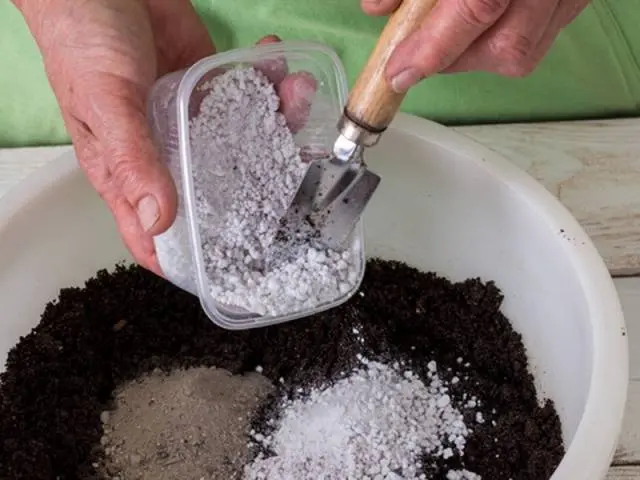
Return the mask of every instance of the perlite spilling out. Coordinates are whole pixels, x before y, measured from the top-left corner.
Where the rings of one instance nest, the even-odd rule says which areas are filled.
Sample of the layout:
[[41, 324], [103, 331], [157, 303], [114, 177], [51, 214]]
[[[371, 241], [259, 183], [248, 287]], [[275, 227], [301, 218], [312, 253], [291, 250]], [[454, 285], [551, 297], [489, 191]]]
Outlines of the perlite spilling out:
[[194, 176], [195, 204], [206, 272], [213, 297], [218, 303], [263, 315], [283, 315], [312, 309], [323, 303], [331, 302], [351, 291], [359, 279], [359, 246], [355, 245], [343, 252], [328, 250], [312, 245], [308, 238], [294, 242], [281, 240], [277, 234], [281, 226], [281, 220], [290, 204], [308, 167], [301, 158], [300, 151], [283, 115], [278, 111], [280, 102], [275, 87], [263, 73], [251, 67], [236, 67], [208, 81], [200, 88], [206, 93], [197, 116], [189, 123]]
[[[296, 399], [285, 399], [281, 406], [280, 419], [273, 421], [274, 431], [266, 433], [252, 431], [252, 439], [263, 451], [245, 469], [245, 480], [291, 479], [306, 480], [330, 478], [385, 480], [414, 480], [427, 479], [422, 464], [425, 458], [449, 458], [463, 456], [467, 436], [473, 431], [465, 425], [463, 414], [452, 404], [446, 383], [438, 377], [435, 361], [429, 364], [428, 380], [426, 384], [406, 366], [397, 362], [390, 366], [359, 356], [361, 365], [348, 376], [324, 388], [316, 389]], [[480, 476], [465, 470], [452, 470], [447, 473], [449, 480], [480, 480]], [[481, 412], [477, 411], [478, 423], [483, 421]], [[477, 402], [473, 399], [472, 408], [477, 408]]]

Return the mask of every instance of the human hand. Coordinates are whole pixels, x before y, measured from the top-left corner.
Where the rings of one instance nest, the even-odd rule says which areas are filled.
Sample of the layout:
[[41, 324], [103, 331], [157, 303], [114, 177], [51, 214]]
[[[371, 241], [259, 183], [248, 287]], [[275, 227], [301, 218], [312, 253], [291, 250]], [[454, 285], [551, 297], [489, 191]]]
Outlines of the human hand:
[[[523, 77], [531, 73], [546, 54], [561, 30], [572, 21], [588, 4], [590, 0], [439, 0], [431, 13], [419, 30], [397, 46], [387, 65], [386, 75], [393, 89], [399, 93], [404, 92], [423, 78], [438, 73], [484, 71], [512, 77]], [[402, 0], [361, 0], [362, 9], [369, 15], [390, 15], [400, 4]]]
[[[112, 211], [125, 244], [139, 264], [161, 275], [152, 238], [164, 231], [174, 222], [177, 206], [176, 189], [170, 174], [159, 158], [146, 118], [146, 97], [154, 81], [165, 73], [182, 69], [215, 52], [215, 47], [189, 0], [13, 0], [27, 21], [42, 53], [48, 77], [56, 96], [79, 162], [93, 186]], [[299, 122], [309, 105], [305, 100], [315, 88], [314, 79], [300, 74], [286, 75], [286, 64], [277, 62], [261, 68], [277, 86], [281, 99], [281, 110], [291, 123]], [[262, 38], [261, 43], [278, 41], [276, 36]]]

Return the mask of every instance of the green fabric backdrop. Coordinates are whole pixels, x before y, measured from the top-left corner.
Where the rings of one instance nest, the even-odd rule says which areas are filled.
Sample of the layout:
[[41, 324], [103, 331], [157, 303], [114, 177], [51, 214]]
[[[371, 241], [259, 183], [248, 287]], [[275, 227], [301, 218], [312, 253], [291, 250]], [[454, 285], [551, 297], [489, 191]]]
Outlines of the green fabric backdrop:
[[[550, 53], [536, 72], [525, 79], [509, 79], [481, 73], [436, 76], [415, 87], [406, 98], [401, 110], [447, 124], [455, 124], [635, 116], [640, 113], [640, 6], [637, 0], [595, 0], [579, 18], [563, 32]], [[286, 39], [320, 40], [334, 48], [343, 60], [351, 85], [365, 61], [385, 20], [381, 18], [370, 18], [361, 13], [358, 2], [353, 0], [194, 0], [194, 4], [207, 25], [220, 50], [249, 45], [264, 34], [275, 33]], [[0, 110], [0, 147], [69, 143], [56, 103], [46, 79], [39, 53], [19, 13], [8, 0], [0, 3]]]

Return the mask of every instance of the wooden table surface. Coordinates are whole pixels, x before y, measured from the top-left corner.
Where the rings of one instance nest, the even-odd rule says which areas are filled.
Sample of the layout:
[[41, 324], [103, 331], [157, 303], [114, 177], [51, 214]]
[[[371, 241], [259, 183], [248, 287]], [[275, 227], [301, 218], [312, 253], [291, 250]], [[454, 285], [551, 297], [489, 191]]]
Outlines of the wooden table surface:
[[[630, 347], [630, 386], [624, 426], [617, 452], [607, 480], [623, 480], [640, 479], [640, 118], [599, 121], [520, 124], [464, 127], [457, 130], [492, 148], [529, 172], [560, 200], [574, 215], [592, 238], [612, 273], [622, 304], [627, 324]], [[0, 150], [0, 196], [34, 170], [67, 151], [69, 147], [40, 148]]]

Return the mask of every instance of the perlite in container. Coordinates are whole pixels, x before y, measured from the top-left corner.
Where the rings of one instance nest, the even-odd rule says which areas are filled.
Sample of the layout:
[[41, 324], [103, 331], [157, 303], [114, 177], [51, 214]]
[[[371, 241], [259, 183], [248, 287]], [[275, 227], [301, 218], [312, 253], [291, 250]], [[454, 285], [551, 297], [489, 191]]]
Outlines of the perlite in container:
[[283, 42], [226, 52], [206, 58], [187, 70], [170, 74], [160, 79], [150, 93], [149, 119], [162, 156], [175, 180], [179, 199], [178, 216], [170, 229], [154, 239], [160, 265], [168, 280], [199, 297], [205, 311], [213, 321], [224, 328], [241, 329], [268, 325], [300, 318], [341, 304], [353, 295], [363, 278], [365, 265], [362, 225], [358, 224], [342, 250], [332, 250], [314, 242], [312, 228], [283, 229], [281, 222], [312, 160], [321, 159], [331, 152], [337, 134], [336, 125], [346, 98], [347, 83], [342, 65], [333, 51], [323, 45], [303, 42]]

